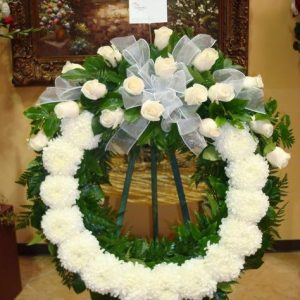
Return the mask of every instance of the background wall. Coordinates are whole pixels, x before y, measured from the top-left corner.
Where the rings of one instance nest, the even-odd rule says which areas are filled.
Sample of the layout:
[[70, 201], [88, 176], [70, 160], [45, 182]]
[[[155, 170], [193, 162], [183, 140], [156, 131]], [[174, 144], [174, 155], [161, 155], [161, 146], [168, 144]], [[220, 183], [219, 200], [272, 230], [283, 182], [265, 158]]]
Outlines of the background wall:
[[[300, 54], [292, 49], [293, 37], [293, 30], [295, 22], [290, 13], [290, 1], [284, 0], [269, 1], [265, 0], [250, 0], [250, 29], [249, 52], [249, 74], [254, 75], [260, 73], [264, 78], [266, 97], [273, 97], [279, 100], [280, 110], [291, 115], [297, 142], [292, 151], [292, 160], [289, 166], [281, 173], [288, 172], [290, 181], [286, 219], [280, 230], [283, 239], [300, 239], [300, 191], [298, 182], [300, 177], [298, 172], [300, 164], [300, 117]], [[14, 183], [34, 154], [26, 147], [26, 140], [29, 129], [29, 124], [22, 114], [23, 110], [34, 104], [43, 89], [42, 87], [14, 88], [11, 83], [11, 63], [9, 42], [1, 40], [0, 45], [0, 165], [0, 193], [18, 210], [20, 205], [25, 203], [25, 190]], [[27, 242], [33, 233], [28, 230], [18, 231], [18, 242]]]

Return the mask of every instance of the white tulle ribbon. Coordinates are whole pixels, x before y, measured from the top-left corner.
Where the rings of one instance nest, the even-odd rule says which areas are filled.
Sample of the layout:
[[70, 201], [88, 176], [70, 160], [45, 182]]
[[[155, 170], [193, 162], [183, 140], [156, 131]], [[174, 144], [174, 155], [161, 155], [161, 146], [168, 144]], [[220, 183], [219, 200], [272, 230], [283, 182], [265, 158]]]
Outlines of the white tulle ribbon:
[[235, 69], [230, 68], [218, 70], [213, 73], [213, 77], [216, 82], [229, 84], [233, 86], [235, 93], [235, 98], [249, 101], [246, 107], [248, 110], [260, 113], [265, 114], [264, 101], [264, 91], [256, 87], [244, 88], [245, 75], [241, 72]]
[[60, 102], [80, 99], [81, 90], [81, 86], [76, 85], [73, 83], [66, 80], [61, 77], [57, 77], [55, 80], [55, 86], [53, 87], [48, 87], [40, 96], [37, 103], [42, 104]]
[[[205, 139], [201, 136], [198, 130], [200, 118], [195, 111], [192, 113], [184, 113], [184, 105], [180, 97], [184, 94], [187, 84], [193, 79], [186, 66], [182, 61], [177, 62], [177, 71], [167, 79], [156, 76], [154, 69], [154, 63], [150, 56], [150, 49], [148, 43], [142, 39], [136, 41], [133, 36], [128, 37], [118, 38], [111, 41], [113, 45], [119, 49], [127, 62], [131, 65], [127, 70], [127, 77], [134, 75], [143, 79], [145, 85], [145, 89], [142, 95], [134, 96], [130, 94], [121, 86], [120, 90], [125, 108], [129, 109], [142, 106], [147, 100], [158, 101], [163, 105], [164, 109], [162, 116], [162, 130], [168, 131], [172, 123], [176, 123], [180, 134], [183, 140], [190, 150], [197, 155], [201, 153], [202, 150], [206, 145]], [[123, 154], [127, 154], [147, 128], [150, 122], [141, 116], [136, 122], [132, 123], [124, 121], [116, 133], [107, 144], [107, 150]]]
[[187, 66], [191, 64], [196, 56], [198, 54], [204, 50], [204, 49], [212, 47], [215, 43], [217, 41], [210, 36], [211, 35], [204, 34], [200, 34], [191, 39], [186, 36], [183, 36], [178, 42], [175, 47], [172, 53], [173, 56], [176, 61], [182, 63]]

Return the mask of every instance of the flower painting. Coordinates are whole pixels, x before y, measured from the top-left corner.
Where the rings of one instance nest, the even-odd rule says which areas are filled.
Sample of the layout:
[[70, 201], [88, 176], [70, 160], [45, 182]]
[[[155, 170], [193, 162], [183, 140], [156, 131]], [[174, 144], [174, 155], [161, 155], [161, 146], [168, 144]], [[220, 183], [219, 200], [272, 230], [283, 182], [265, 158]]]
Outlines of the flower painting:
[[[49, 1], [43, 0], [38, 0], [36, 14], [38, 20], [36, 24], [44, 29], [39, 33], [39, 45], [36, 50], [40, 56], [75, 55], [93, 54], [99, 46], [107, 43], [116, 36], [133, 34], [138, 37], [142, 37], [148, 40], [150, 39], [149, 27], [147, 24], [135, 25], [129, 24], [128, 5], [128, 0], [114, 0], [110, 1], [98, 0], [89, 1], [89, 3], [81, 0], [53, 0]], [[184, 0], [168, 1], [169, 9], [168, 26], [172, 27], [176, 29], [191, 27], [195, 33], [208, 33], [217, 38], [218, 36], [218, 5], [216, 0], [196, 0], [190, 1]], [[150, 26], [156, 29], [156, 23]]]

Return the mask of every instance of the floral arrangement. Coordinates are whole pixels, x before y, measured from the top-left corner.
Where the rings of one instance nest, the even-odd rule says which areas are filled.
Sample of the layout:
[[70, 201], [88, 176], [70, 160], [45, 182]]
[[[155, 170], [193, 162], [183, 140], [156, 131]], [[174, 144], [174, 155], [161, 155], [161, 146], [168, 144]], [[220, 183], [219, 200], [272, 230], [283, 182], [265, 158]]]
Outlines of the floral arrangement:
[[[293, 45], [293, 47], [295, 50], [300, 52], [300, 22], [296, 22], [295, 30], [295, 34], [296, 40]], [[295, 17], [299, 15], [300, 9], [300, 1], [298, 0], [293, 0], [291, 6], [291, 7], [293, 14]]]
[[67, 30], [70, 30], [73, 18], [74, 13], [72, 9], [68, 0], [57, 0], [47, 1], [43, 0], [40, 5], [40, 15], [39, 13], [41, 27], [45, 28], [48, 30], [54, 30], [58, 28], [63, 28]]
[[[39, 98], [39, 104], [26, 110], [25, 115], [33, 122], [29, 144], [38, 154], [18, 181], [27, 187], [27, 196], [31, 202], [19, 218], [19, 227], [31, 225], [37, 229], [39, 235], [47, 240], [58, 271], [64, 283], [79, 293], [88, 288], [93, 299], [124, 299], [128, 300], [157, 299], [227, 299], [233, 284], [243, 270], [257, 268], [261, 265], [264, 252], [271, 248], [284, 212], [283, 199], [288, 178], [280, 178], [274, 173], [288, 164], [291, 155], [281, 147], [290, 148], [294, 142], [289, 116], [278, 114], [276, 101], [272, 99], [264, 104], [262, 76], [246, 77], [241, 69], [214, 47], [215, 41], [210, 35], [201, 34], [194, 37], [182, 36], [166, 27], [155, 30], [154, 44], [148, 44], [144, 39], [136, 40], [134, 36], [114, 38], [109, 46], [99, 48], [98, 55], [86, 58], [83, 65], [67, 62], [53, 87], [47, 89]], [[153, 239], [149, 240], [121, 233], [135, 160], [144, 147], [151, 147]], [[170, 159], [184, 223], [174, 226], [174, 240], [158, 237], [157, 204], [157, 163], [164, 157]], [[181, 151], [194, 160], [197, 168], [192, 178], [195, 185], [205, 182], [207, 195], [203, 205], [203, 213], [196, 213], [196, 223], [191, 222], [180, 178], [180, 173], [176, 159], [176, 151]], [[128, 158], [128, 168], [118, 213], [103, 202], [105, 195], [101, 186], [109, 183], [111, 156], [125, 154]]]
[[34, 32], [38, 30], [36, 29], [31, 29], [33, 28], [23, 30], [17, 29], [11, 30], [11, 26], [12, 26], [14, 21], [14, 17], [11, 14], [11, 10], [9, 5], [10, 4], [8, 3], [13, 1], [0, 0], [0, 37], [4, 38], [13, 39], [15, 35], [23, 36], [21, 35], [26, 36], [32, 32]]

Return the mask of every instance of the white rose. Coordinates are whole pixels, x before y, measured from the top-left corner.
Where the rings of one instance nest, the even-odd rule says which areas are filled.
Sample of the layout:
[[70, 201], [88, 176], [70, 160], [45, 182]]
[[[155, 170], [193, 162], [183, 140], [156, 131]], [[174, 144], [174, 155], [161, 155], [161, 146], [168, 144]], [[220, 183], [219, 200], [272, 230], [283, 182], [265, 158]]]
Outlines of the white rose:
[[211, 68], [215, 63], [219, 57], [219, 55], [218, 51], [213, 48], [206, 48], [196, 56], [193, 62], [193, 65], [201, 72], [210, 70]]
[[184, 97], [185, 102], [189, 105], [199, 105], [204, 102], [207, 101], [208, 95], [208, 91], [206, 87], [200, 84], [194, 84], [193, 86], [185, 90], [185, 99]]
[[264, 84], [261, 75], [259, 75], [254, 77], [248, 76], [247, 75], [244, 79], [243, 86], [245, 88], [251, 88], [256, 87], [261, 89], [264, 88]]
[[291, 155], [283, 150], [282, 148], [278, 147], [276, 147], [272, 152], [268, 153], [266, 157], [268, 161], [269, 161], [271, 165], [280, 169], [281, 169], [287, 166], [290, 158], [291, 158]]
[[144, 118], [150, 121], [159, 121], [162, 114], [164, 113], [165, 109], [163, 105], [160, 102], [151, 100], [148, 100], [144, 102], [141, 109], [141, 113]]
[[2, 12], [2, 16], [5, 17], [10, 16], [11, 13], [10, 8], [8, 4], [9, 3], [4, 2], [2, 5], [2, 9], [1, 7]]
[[84, 67], [79, 64], [73, 63], [72, 63], [69, 61], [67, 61], [65, 65], [64, 65], [62, 70], [62, 74], [64, 74], [71, 70], [78, 69], [84, 69]]
[[216, 101], [217, 102], [219, 101], [228, 102], [234, 99], [235, 95], [234, 89], [232, 85], [224, 83], [216, 83], [215, 85], [211, 86], [208, 92], [208, 96], [212, 102]]
[[157, 58], [155, 62], [154, 67], [156, 75], [157, 75], [163, 78], [167, 78], [170, 77], [176, 72], [177, 68], [176, 62], [174, 60], [173, 56], [170, 55], [170, 56], [166, 58], [160, 57]]
[[79, 105], [74, 101], [66, 101], [60, 103], [55, 106], [54, 111], [58, 118], [74, 118], [78, 116], [80, 112]]
[[143, 91], [145, 86], [143, 81], [142, 79], [134, 75], [129, 77], [124, 80], [123, 85], [124, 89], [130, 94], [135, 96], [140, 95], [141, 95]]
[[120, 52], [113, 46], [103, 46], [98, 49], [97, 53], [103, 57], [107, 62], [109, 62], [112, 67], [116, 67], [118, 62], [119, 62], [122, 60], [122, 56]]
[[123, 122], [124, 118], [124, 113], [122, 109], [121, 108], [117, 108], [117, 109], [113, 111], [113, 110], [104, 109], [101, 114], [99, 119], [101, 124], [102, 125], [107, 128], [111, 128], [114, 129], [116, 128]]
[[30, 138], [29, 142], [29, 146], [34, 150], [38, 152], [42, 150], [43, 150], [43, 148], [47, 146], [49, 141], [47, 137], [43, 131], [41, 130], [34, 136]]
[[95, 80], [91, 80], [86, 82], [82, 87], [81, 91], [87, 99], [96, 100], [104, 97], [107, 93], [107, 89], [105, 85], [101, 83], [96, 79]]
[[173, 32], [174, 31], [165, 26], [162, 27], [158, 29], [154, 30], [155, 34], [154, 45], [160, 50], [164, 49], [168, 44], [171, 36]]
[[221, 132], [217, 125], [217, 124], [214, 120], [210, 118], [206, 118], [201, 120], [199, 126], [199, 130], [202, 135], [209, 138], [215, 138], [219, 136]]
[[274, 131], [273, 125], [269, 122], [271, 121], [265, 120], [255, 120], [255, 119], [250, 122], [250, 127], [254, 132], [262, 135], [268, 138], [270, 138], [273, 134], [273, 129]]

